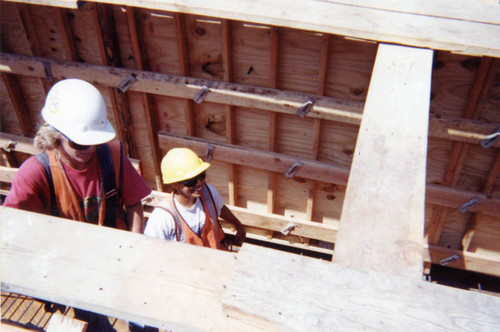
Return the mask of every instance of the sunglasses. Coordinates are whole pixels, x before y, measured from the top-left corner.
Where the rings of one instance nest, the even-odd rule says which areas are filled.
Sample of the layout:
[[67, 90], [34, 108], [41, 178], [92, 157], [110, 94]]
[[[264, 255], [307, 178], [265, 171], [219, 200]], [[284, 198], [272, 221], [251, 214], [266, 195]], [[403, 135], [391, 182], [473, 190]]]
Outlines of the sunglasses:
[[204, 180], [206, 176], [206, 172], [202, 172], [202, 173], [192, 178], [182, 181], [182, 184], [187, 187], [190, 188], [195, 187], [198, 182], [198, 180]]
[[68, 144], [72, 149], [81, 151], [89, 149], [93, 145], [81, 145], [74, 142], [66, 136], [67, 135], [61, 134], [67, 139], [68, 143]]

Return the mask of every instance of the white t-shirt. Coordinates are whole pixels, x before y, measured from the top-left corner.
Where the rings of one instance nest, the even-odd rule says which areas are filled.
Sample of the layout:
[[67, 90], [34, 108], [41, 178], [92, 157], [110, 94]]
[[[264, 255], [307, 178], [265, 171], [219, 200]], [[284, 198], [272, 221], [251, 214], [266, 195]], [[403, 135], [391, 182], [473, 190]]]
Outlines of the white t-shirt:
[[[170, 213], [161, 208], [155, 208], [147, 221], [144, 234], [148, 236], [160, 238], [167, 240], [176, 241], [175, 225], [175, 221]], [[200, 236], [206, 218], [201, 199], [197, 198], [194, 205], [188, 209], [174, 200], [176, 208], [184, 220], [194, 233]], [[221, 209], [225, 204], [218, 192], [214, 187], [209, 184], [207, 184], [214, 200], [218, 215], [220, 215]], [[161, 201], [159, 205], [167, 207], [170, 205], [164, 201]]]

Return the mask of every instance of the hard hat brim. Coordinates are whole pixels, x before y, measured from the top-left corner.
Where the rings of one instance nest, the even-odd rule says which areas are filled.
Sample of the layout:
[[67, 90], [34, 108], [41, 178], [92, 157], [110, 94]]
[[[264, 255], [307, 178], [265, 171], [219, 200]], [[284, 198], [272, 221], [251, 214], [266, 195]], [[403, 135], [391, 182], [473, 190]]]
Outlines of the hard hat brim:
[[115, 138], [116, 134], [111, 124], [107, 121], [106, 125], [98, 130], [94, 130], [82, 131], [81, 132], [75, 131], [68, 133], [64, 133], [64, 135], [74, 142], [81, 145], [98, 145], [103, 144], [112, 140]]
[[197, 168], [186, 173], [184, 176], [180, 177], [173, 178], [167, 179], [163, 178], [163, 183], [165, 184], [169, 184], [181, 182], [195, 177], [196, 176], [207, 170], [211, 165], [210, 163], [203, 161], [202, 162]]

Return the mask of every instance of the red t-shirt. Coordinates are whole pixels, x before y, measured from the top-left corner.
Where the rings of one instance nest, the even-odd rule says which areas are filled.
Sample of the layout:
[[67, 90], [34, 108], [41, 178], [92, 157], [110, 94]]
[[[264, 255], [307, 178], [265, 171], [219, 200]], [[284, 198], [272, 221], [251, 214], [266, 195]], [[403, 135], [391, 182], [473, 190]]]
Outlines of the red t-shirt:
[[[23, 163], [14, 177], [12, 182], [11, 189], [2, 206], [17, 208], [25, 210], [47, 214], [50, 214], [50, 191], [43, 167], [36, 157], [32, 156]], [[97, 209], [100, 198], [101, 170], [97, 155], [95, 152], [87, 168], [83, 170], [76, 170], [63, 163], [67, 175], [78, 197], [88, 222], [97, 223], [98, 218]], [[133, 205], [139, 202], [143, 198], [150, 194], [151, 190], [144, 181], [138, 172], [134, 168], [130, 161], [127, 157], [123, 156], [122, 171], [122, 178], [119, 193], [124, 205]]]

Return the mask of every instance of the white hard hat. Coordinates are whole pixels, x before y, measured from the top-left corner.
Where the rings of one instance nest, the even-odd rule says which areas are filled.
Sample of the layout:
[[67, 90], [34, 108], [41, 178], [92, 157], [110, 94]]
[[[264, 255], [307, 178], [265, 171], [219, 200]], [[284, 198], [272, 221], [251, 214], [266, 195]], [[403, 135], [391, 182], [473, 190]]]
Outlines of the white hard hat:
[[96, 145], [105, 143], [111, 140], [115, 137], [115, 131], [106, 116], [106, 106], [103, 97], [98, 89], [88, 82], [78, 79], [65, 79], [55, 84], [50, 90], [46, 98], [44, 106], [42, 110], [42, 117], [47, 123], [58, 130], [75, 143], [83, 145]]

